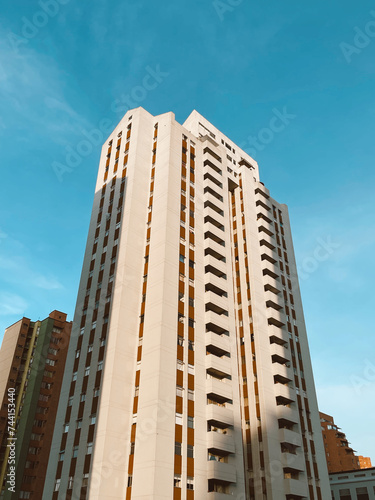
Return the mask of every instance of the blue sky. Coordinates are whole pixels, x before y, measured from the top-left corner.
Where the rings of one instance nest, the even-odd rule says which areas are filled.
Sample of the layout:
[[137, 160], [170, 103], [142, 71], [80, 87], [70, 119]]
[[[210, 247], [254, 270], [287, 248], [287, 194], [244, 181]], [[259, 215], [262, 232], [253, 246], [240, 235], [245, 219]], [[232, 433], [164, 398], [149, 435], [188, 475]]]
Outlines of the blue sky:
[[[0, 22], [0, 138], [1, 149], [0, 220], [0, 332], [24, 314], [32, 319], [43, 318], [54, 308], [73, 314], [93, 198], [100, 148], [97, 140], [91, 151], [84, 151], [70, 171], [57, 176], [53, 165], [66, 164], [67, 152], [79, 149], [86, 134], [102, 127], [113, 128], [125, 111], [128, 97], [154, 114], [173, 110], [181, 123], [194, 108], [241, 146], [253, 149], [262, 177], [274, 197], [289, 206], [316, 383], [321, 410], [333, 415], [359, 453], [375, 459], [375, 375], [373, 297], [375, 239], [374, 228], [375, 7], [372, 1], [286, 2], [271, 0], [264, 4], [247, 0], [136, 2], [114, 0], [110, 2], [67, 0], [45, 2], [46, 15], [35, 0], [15, 0], [2, 6]], [[271, 136], [264, 131], [278, 111], [292, 115], [285, 127]], [[156, 89], [142, 92], [142, 81], [151, 70], [161, 75]]]

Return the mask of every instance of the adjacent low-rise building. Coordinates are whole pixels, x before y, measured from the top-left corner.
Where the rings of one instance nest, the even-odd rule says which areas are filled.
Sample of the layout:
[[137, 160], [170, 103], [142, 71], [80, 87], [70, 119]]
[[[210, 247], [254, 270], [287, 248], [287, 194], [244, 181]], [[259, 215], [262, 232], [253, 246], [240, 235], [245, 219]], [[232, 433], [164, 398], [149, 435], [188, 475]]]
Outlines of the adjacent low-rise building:
[[0, 499], [5, 500], [22, 499], [41, 500], [46, 474], [65, 364], [70, 338], [72, 323], [66, 321], [67, 315], [55, 310], [44, 320], [32, 321], [28, 318], [24, 317], [6, 329], [0, 352], [0, 461], [1, 473], [0, 480], [1, 490]]
[[329, 474], [332, 500], [375, 500], [375, 468], [368, 468], [370, 469], [358, 470], [352, 470]]

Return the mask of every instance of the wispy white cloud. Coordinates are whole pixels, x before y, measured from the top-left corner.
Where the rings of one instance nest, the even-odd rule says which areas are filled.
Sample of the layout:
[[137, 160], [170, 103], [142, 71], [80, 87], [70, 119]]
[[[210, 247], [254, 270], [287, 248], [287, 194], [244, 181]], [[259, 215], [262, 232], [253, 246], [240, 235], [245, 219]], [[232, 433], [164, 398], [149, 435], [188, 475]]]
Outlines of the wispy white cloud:
[[30, 46], [25, 46], [20, 53], [16, 53], [6, 41], [5, 34], [0, 30], [0, 97], [3, 103], [2, 122], [0, 129], [6, 127], [8, 123], [12, 125], [17, 125], [17, 129], [28, 129], [38, 127], [40, 131], [45, 131], [46, 137], [56, 143], [63, 143], [67, 137], [81, 134], [82, 130], [92, 126], [88, 120], [73, 109], [65, 95], [65, 89], [64, 84], [67, 78], [66, 74], [51, 57], [35, 52]]
[[27, 309], [28, 305], [25, 299], [20, 296], [16, 294], [4, 292], [0, 292], [0, 316], [16, 315], [20, 315], [24, 314], [25, 310]]

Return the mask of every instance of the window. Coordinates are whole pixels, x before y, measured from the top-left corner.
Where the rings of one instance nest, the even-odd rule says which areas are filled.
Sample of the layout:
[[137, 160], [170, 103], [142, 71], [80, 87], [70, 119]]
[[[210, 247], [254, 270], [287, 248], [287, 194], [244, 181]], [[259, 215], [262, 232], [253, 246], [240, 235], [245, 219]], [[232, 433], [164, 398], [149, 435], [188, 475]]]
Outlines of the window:
[[101, 371], [103, 368], [103, 361], [100, 361], [98, 364], [98, 369], [96, 370]]
[[130, 475], [129, 474], [128, 479], [127, 486], [130, 487], [132, 486], [132, 476]]
[[183, 346], [184, 338], [182, 336], [178, 336], [177, 341], [177, 345], [182, 346]]
[[190, 458], [194, 458], [194, 450], [192, 445], [187, 445], [187, 457]]
[[136, 386], [135, 389], [134, 397], [138, 397], [139, 395], [139, 386]]
[[183, 419], [182, 414], [176, 413], [175, 423], [178, 425], [182, 425], [183, 421]]
[[59, 461], [63, 461], [64, 459], [65, 453], [65, 449], [64, 451], [60, 451], [59, 456]]
[[190, 327], [194, 328], [194, 324], [196, 322], [191, 318], [189, 318], [188, 323], [189, 327]]
[[178, 442], [175, 442], [175, 455], [177, 455], [181, 456], [182, 452], [181, 454], [182, 444]]
[[190, 364], [188, 366], [188, 373], [190, 374], [194, 374], [194, 366]]
[[77, 350], [75, 356], [77, 358], [79, 358], [80, 354], [80, 350]]
[[83, 473], [82, 486], [83, 487], [89, 486], [88, 485], [88, 481], [89, 475], [90, 474], [86, 473], [84, 475]]
[[194, 490], [194, 478], [188, 476], [187, 479], [187, 489], [190, 490]]
[[86, 398], [86, 394], [84, 393], [82, 393], [80, 398], [80, 402], [84, 402]]
[[177, 370], [183, 371], [184, 367], [184, 363], [182, 361], [178, 360], [177, 361]]
[[189, 305], [190, 307], [194, 307], [194, 299], [193, 298], [189, 298]]
[[91, 414], [90, 421], [90, 425], [94, 425], [96, 422], [96, 414], [92, 415]]
[[177, 488], [181, 488], [181, 475], [175, 474], [174, 477], [174, 487]]
[[63, 433], [67, 433], [69, 430], [69, 424], [67, 423], [65, 423], [63, 427]]
[[78, 419], [76, 422], [76, 428], [79, 429], [82, 427], [82, 419]]
[[194, 391], [190, 389], [188, 389], [188, 400], [194, 400]]
[[86, 367], [85, 369], [84, 376], [88, 376], [90, 372], [90, 367]]
[[192, 351], [194, 351], [194, 342], [190, 340], [188, 340], [188, 349]]
[[190, 428], [194, 428], [194, 417], [188, 416], [188, 420], [187, 418], [188, 423], [188, 427]]
[[86, 454], [90, 454], [92, 453], [93, 443], [91, 442], [87, 444], [87, 450]]
[[93, 396], [96, 397], [100, 396], [99, 395], [99, 388], [94, 388], [94, 392]]
[[72, 377], [72, 381], [76, 381], [77, 379], [77, 372], [74, 372]]
[[130, 455], [134, 455], [135, 446], [135, 442], [131, 442], [130, 445]]
[[93, 344], [92, 344], [88, 345], [87, 353], [88, 352], [92, 352], [93, 348]]
[[185, 258], [181, 253], [179, 257], [180, 262], [184, 263], [185, 262]]
[[73, 403], [73, 397], [69, 397], [68, 401], [68, 405], [66, 406], [71, 407]]
[[67, 489], [69, 490], [73, 488], [73, 476], [70, 476], [68, 482], [68, 487]]
[[62, 479], [56, 479], [54, 489], [55, 492], [59, 491], [61, 480]]
[[73, 449], [72, 458], [76, 458], [78, 455], [78, 446], [74, 446]]
[[189, 267], [193, 269], [194, 269], [195, 265], [195, 262], [194, 261], [190, 259], [189, 262]]

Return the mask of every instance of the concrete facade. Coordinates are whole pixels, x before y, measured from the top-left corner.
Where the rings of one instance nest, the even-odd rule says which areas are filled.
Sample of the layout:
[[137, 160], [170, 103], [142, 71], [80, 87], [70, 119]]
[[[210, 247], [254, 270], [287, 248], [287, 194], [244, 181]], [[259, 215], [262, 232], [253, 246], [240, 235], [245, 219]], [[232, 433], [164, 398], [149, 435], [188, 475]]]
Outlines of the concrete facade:
[[332, 500], [375, 500], [375, 468], [370, 468], [365, 470], [345, 471], [329, 474], [331, 490]]
[[47, 477], [44, 499], [136, 500], [247, 499], [261, 500], [324, 499], [331, 497], [287, 208], [274, 200], [259, 179], [258, 164], [195, 110], [181, 126], [171, 112], [154, 117], [142, 108], [128, 111], [103, 146], [70, 346]]

